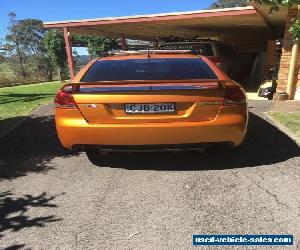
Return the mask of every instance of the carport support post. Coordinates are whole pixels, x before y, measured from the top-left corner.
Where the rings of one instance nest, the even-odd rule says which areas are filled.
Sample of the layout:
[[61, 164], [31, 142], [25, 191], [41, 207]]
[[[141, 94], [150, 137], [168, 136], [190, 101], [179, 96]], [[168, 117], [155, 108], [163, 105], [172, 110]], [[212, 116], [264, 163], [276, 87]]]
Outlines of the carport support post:
[[298, 38], [294, 43], [292, 49], [291, 58], [290, 63], [288, 76], [287, 85], [286, 91], [289, 99], [292, 99], [293, 97], [293, 93], [295, 78], [295, 72], [297, 63], [298, 49], [298, 44], [299, 46]]
[[[298, 38], [293, 41], [293, 45], [292, 50], [290, 63], [288, 77], [287, 86], [286, 91], [289, 99], [293, 99], [293, 93], [295, 88], [296, 88], [298, 77], [295, 79], [296, 78], [295, 73], [297, 65], [297, 60], [299, 48], [299, 40]], [[296, 19], [299, 20], [300, 18], [300, 7], [298, 4], [297, 7], [297, 15]]]
[[124, 34], [122, 34], [121, 37], [121, 42], [122, 50], [127, 50], [126, 39]]
[[63, 28], [64, 34], [65, 46], [67, 57], [67, 59], [69, 70], [71, 81], [75, 76], [74, 63], [73, 59], [72, 48], [72, 43], [70, 37], [70, 33], [67, 27], [65, 27]]

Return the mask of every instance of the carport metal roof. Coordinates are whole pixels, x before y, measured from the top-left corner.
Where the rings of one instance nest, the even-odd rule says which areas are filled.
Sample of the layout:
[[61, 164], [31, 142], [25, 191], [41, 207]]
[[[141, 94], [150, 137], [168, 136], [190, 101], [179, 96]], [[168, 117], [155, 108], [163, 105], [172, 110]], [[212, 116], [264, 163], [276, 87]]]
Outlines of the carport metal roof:
[[158, 37], [178, 36], [179, 37], [191, 37], [200, 36], [225, 37], [234, 34], [240, 34], [241, 31], [255, 31], [256, 35], [262, 33], [272, 35], [272, 28], [275, 27], [283, 28], [286, 15], [286, 9], [281, 8], [280, 11], [275, 13], [271, 16], [268, 15], [269, 6], [258, 5], [258, 6], [239, 7], [233, 8], [179, 12], [144, 15], [128, 16], [88, 19], [50, 22], [44, 22], [44, 28], [68, 28], [68, 32], [80, 34], [89, 34], [116, 37], [120, 37], [121, 34], [125, 34], [127, 38], [151, 40]]
[[235, 36], [242, 37], [249, 39], [255, 39], [259, 36], [270, 38], [274, 38], [279, 33], [283, 34], [287, 12], [287, 8], [280, 8], [280, 11], [268, 16], [269, 6], [261, 5], [252, 5], [254, 6], [219, 9], [182, 12], [165, 13], [148, 15], [125, 16], [77, 20], [49, 22], [44, 22], [44, 28], [63, 28], [71, 78], [74, 79], [74, 68], [72, 54], [72, 47], [69, 35], [70, 33], [81, 34], [97, 35], [115, 37], [122, 37], [122, 44], [125, 49], [125, 38], [145, 40], [157, 40], [157, 38], [164, 38], [172, 36], [188, 38], [199, 37], [214, 37], [223, 38]]

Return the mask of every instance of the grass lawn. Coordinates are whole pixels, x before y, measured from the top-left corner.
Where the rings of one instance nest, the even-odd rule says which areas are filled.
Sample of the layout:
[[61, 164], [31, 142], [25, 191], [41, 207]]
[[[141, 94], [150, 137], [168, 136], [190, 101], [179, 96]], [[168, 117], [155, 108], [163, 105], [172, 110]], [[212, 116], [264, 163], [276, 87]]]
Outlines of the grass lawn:
[[35, 84], [16, 86], [10, 87], [0, 88], [0, 120], [21, 116], [27, 115], [34, 109], [38, 107], [39, 105], [52, 102], [55, 94], [61, 85], [61, 83], [57, 81], [58, 82], [48, 82]]
[[289, 130], [297, 137], [300, 137], [300, 111], [298, 112], [269, 112], [269, 115], [272, 117], [277, 121], [283, 125]]

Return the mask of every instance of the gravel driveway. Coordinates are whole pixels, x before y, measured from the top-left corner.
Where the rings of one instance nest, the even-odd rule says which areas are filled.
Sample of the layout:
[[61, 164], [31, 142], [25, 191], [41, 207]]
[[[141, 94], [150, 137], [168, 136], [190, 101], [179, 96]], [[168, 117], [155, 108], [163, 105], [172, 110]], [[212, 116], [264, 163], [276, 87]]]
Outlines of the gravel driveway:
[[[250, 117], [248, 138], [240, 148], [230, 151], [211, 150], [204, 154], [190, 152], [172, 153], [112, 154], [103, 166], [95, 166], [88, 162], [85, 154], [65, 150], [60, 146], [55, 133], [51, 106], [43, 106], [17, 128], [0, 140], [1, 157], [0, 162], [0, 248], [13, 249], [196, 249], [190, 245], [192, 234], [293, 234], [296, 242], [294, 248], [278, 247], [248, 247], [252, 249], [300, 249], [300, 152], [296, 143], [263, 118], [263, 112], [269, 109], [270, 102], [265, 101], [250, 102]], [[212, 248], [199, 247], [199, 249], [249, 249], [244, 247], [218, 247]]]

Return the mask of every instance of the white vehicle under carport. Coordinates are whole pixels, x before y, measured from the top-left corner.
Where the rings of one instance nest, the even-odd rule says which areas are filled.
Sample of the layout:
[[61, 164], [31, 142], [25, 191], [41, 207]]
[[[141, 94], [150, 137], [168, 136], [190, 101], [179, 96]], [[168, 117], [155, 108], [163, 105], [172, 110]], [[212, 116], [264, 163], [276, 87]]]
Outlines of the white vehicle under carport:
[[207, 39], [200, 39], [196, 41], [179, 41], [160, 43], [159, 47], [160, 50], [192, 50], [196, 54], [202, 55], [208, 58], [213, 62], [221, 69], [225, 72], [230, 75], [233, 67], [234, 60], [236, 56], [234, 50], [229, 46], [220, 41], [218, 41]]

